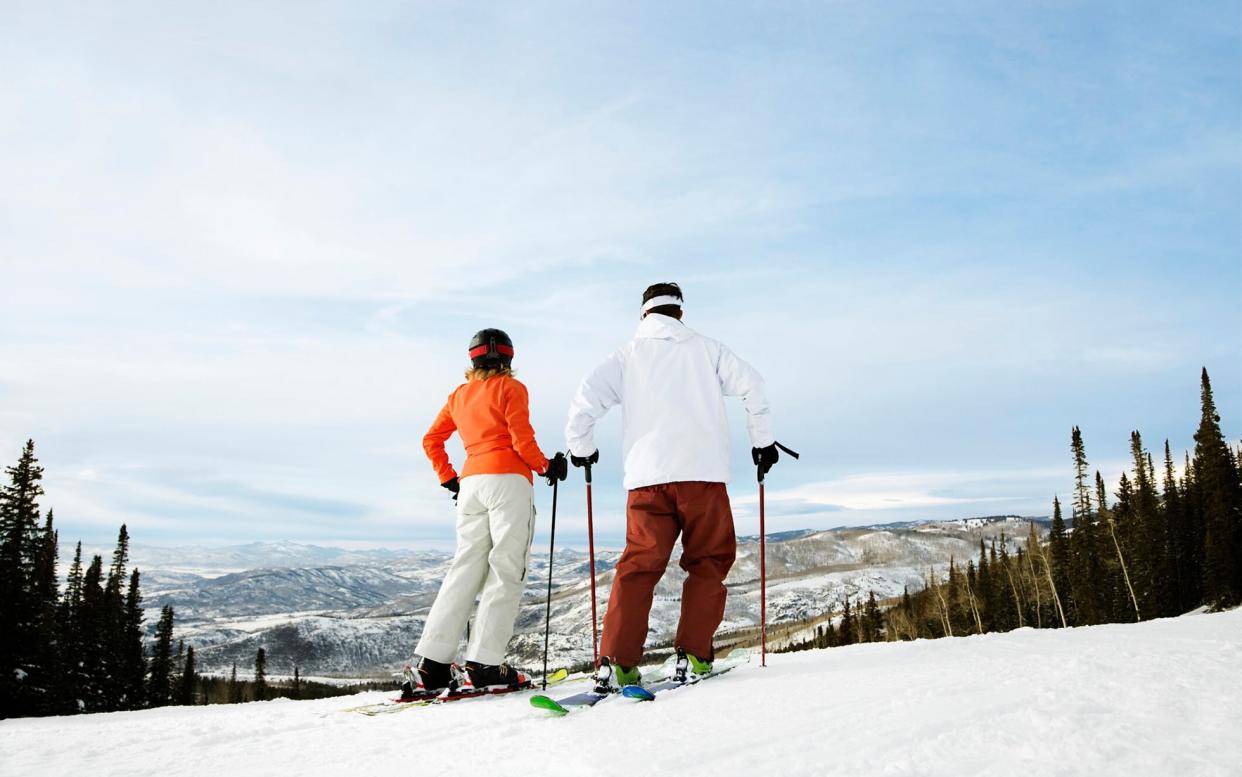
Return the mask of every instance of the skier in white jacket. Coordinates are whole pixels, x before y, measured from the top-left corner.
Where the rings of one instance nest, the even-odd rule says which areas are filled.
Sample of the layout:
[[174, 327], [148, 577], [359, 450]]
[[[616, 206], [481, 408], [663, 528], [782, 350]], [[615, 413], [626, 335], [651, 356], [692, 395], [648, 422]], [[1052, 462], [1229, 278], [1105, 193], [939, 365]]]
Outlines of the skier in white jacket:
[[642, 318], [634, 339], [612, 354], [582, 381], [570, 405], [566, 434], [572, 462], [579, 467], [599, 460], [593, 433], [595, 423], [616, 404], [623, 407], [624, 485], [628, 492], [626, 545], [615, 571], [601, 642], [600, 684], [621, 685], [637, 682], [653, 592], [665, 570], [679, 533], [684, 549], [679, 564], [687, 573], [675, 646], [686, 655], [692, 672], [708, 672], [714, 656], [712, 638], [724, 615], [726, 592], [723, 582], [736, 556], [736, 542], [726, 483], [729, 477], [729, 441], [724, 396], [740, 396], [747, 411], [753, 461], [766, 472], [778, 458], [762, 376], [720, 343], [695, 332], [681, 322], [684, 297], [676, 283], [651, 285], [643, 295]]

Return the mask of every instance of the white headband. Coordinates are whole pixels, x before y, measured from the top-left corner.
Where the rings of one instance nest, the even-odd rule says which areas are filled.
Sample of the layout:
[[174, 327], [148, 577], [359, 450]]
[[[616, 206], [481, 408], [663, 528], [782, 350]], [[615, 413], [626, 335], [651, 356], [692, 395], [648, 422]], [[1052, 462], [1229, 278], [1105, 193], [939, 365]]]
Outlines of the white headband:
[[683, 305], [683, 300], [670, 295], [654, 297], [643, 304], [642, 311], [647, 312], [656, 307], [667, 305], [674, 305], [679, 307]]

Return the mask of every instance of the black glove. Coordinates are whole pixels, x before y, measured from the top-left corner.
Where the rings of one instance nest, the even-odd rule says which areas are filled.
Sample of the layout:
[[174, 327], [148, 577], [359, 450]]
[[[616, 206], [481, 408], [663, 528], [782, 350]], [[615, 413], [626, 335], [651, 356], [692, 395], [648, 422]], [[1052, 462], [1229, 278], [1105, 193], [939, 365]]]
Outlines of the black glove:
[[563, 453], [559, 452], [549, 461], [547, 469], [541, 475], [546, 481], [549, 486], [555, 485], [555, 481], [563, 481], [567, 478], [568, 470], [568, 463]]
[[442, 487], [450, 491], [454, 502], [457, 501], [460, 489], [460, 485], [457, 477], [454, 477], [449, 480], [441, 484]]
[[768, 446], [760, 448], [756, 447], [752, 448], [752, 460], [759, 468], [761, 475], [765, 475], [779, 459], [779, 453], [776, 442]]
[[599, 453], [597, 449], [589, 456], [585, 457], [581, 457], [571, 454], [570, 460], [575, 467], [582, 467], [595, 464], [599, 461]]

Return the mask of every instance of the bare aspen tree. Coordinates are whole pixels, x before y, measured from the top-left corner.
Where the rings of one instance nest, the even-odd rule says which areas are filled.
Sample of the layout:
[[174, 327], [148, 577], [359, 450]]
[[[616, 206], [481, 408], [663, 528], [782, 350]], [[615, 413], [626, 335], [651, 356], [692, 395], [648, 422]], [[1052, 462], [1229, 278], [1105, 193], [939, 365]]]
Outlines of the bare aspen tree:
[[1051, 569], [1046, 556], [1040, 547], [1040, 559], [1045, 571], [1046, 577], [1052, 593], [1055, 606], [1063, 628], [1067, 627], [1067, 622], [1058, 591], [1051, 573]]
[[1006, 570], [1014, 599], [1019, 621], [1019, 628], [1025, 625], [1023, 613], [1023, 608], [1021, 599], [1019, 595], [1018, 587], [1015, 581], [1008, 560], [1001, 564]]
[[1026, 555], [1030, 571], [1032, 585], [1034, 589], [1036, 602], [1037, 628], [1042, 628], [1042, 601], [1041, 601], [1039, 581], [1035, 571], [1033, 560], [1034, 553], [1039, 549], [1038, 541], [1032, 520], [1029, 524], [1029, 531]]
[[978, 633], [982, 635], [983, 631], [980, 614], [976, 605], [976, 601], [969, 580], [969, 576], [963, 576], [970, 606], [976, 625]]
[[1115, 523], [1111, 514], [1106, 512], [1106, 521], [1109, 528], [1110, 532], [1123, 573], [1123, 576], [1135, 610], [1136, 622], [1141, 621], [1141, 617], [1139, 607], [1122, 552], [1115, 531]]
[[948, 607], [940, 587], [936, 581], [934, 571], [929, 570], [929, 587], [935, 590], [940, 603], [942, 620], [945, 632], [950, 637], [954, 636], [950, 619]]

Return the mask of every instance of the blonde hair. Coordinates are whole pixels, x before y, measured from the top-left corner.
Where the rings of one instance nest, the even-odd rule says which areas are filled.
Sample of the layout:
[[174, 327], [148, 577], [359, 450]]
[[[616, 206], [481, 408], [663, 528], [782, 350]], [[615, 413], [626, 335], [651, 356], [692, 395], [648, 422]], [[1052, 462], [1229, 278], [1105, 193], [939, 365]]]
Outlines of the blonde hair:
[[516, 373], [511, 367], [503, 366], [492, 366], [494, 367], [475, 368], [473, 367], [465, 371], [464, 375], [466, 380], [487, 380], [493, 377], [500, 376], [513, 377]]

